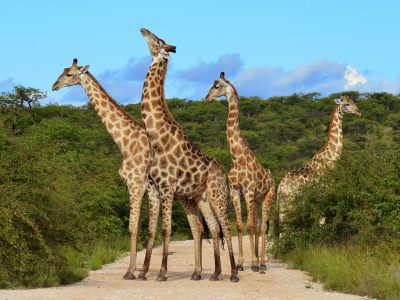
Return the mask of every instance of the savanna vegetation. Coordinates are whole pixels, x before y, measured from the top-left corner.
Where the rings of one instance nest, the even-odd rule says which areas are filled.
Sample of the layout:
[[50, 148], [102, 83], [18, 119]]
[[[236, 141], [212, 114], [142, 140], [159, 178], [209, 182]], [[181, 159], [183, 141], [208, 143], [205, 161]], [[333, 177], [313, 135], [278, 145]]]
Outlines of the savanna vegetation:
[[[0, 96], [0, 246], [0, 287], [27, 286], [45, 286], [71, 282], [84, 277], [88, 269], [97, 267], [128, 249], [127, 227], [128, 221], [128, 191], [117, 173], [121, 160], [119, 152], [90, 104], [79, 107], [63, 105], [40, 105], [39, 99], [46, 95], [40, 90], [16, 87], [14, 91]], [[399, 159], [400, 127], [400, 96], [384, 93], [360, 94], [353, 92], [363, 116], [346, 115], [344, 119], [344, 150], [341, 161], [318, 185], [305, 188], [297, 198], [288, 218], [287, 232], [274, 251], [297, 267], [310, 271], [316, 279], [325, 280], [327, 288], [356, 292], [382, 298], [394, 298], [399, 293], [400, 207]], [[264, 99], [253, 97], [240, 99], [240, 117], [242, 131], [261, 163], [271, 169], [277, 181], [288, 171], [307, 161], [323, 144], [326, 138], [334, 94], [326, 98], [314, 93]], [[167, 105], [192, 142], [220, 162], [225, 171], [229, 170], [230, 158], [225, 135], [225, 122], [228, 110], [226, 100], [209, 103], [170, 98]], [[176, 238], [189, 238], [191, 233], [181, 206], [176, 201], [173, 218], [173, 233]], [[148, 219], [146, 200], [142, 209], [140, 242], [144, 244]], [[130, 104], [123, 107], [140, 121], [140, 104]], [[356, 271], [347, 276], [344, 269], [350, 265], [344, 259], [354, 262]], [[382, 270], [382, 277], [360, 270]], [[320, 218], [325, 217], [325, 225], [320, 225]], [[380, 287], [375, 291], [371, 291], [372, 284]], [[352, 279], [347, 283], [342, 282], [344, 277]], [[336, 276], [328, 277], [334, 268]], [[370, 274], [363, 278], [360, 273]]]

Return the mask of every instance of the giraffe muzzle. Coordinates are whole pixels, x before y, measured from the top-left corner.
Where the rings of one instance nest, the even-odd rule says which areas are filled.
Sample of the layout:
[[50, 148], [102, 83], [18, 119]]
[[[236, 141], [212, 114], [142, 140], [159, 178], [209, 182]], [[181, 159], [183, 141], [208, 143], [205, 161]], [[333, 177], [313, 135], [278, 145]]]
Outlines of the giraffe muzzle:
[[55, 83], [54, 85], [53, 83], [52, 90], [53, 91], [55, 91], [59, 90], [59, 86], [58, 88], [57, 83]]
[[176, 46], [165, 44], [167, 45], [164, 45], [165, 50], [168, 52], [176, 53]]

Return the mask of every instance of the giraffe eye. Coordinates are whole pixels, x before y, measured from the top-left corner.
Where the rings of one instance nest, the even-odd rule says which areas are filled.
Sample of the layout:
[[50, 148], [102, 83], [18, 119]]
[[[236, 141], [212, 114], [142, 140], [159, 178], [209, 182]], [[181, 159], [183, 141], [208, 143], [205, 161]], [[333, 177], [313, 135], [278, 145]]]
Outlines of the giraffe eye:
[[220, 87], [218, 86], [214, 86], [215, 89], [218, 89]]
[[74, 75], [70, 74], [66, 74], [67, 77], [72, 77]]

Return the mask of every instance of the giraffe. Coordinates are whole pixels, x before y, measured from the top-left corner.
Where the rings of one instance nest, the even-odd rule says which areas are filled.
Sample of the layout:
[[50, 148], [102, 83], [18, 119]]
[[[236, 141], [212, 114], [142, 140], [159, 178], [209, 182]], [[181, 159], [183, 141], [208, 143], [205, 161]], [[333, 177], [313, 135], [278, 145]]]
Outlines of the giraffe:
[[[171, 214], [173, 198], [175, 197], [188, 204], [185, 209], [193, 220], [189, 219], [195, 243], [195, 270], [191, 279], [200, 279], [201, 265], [201, 239], [199, 235], [199, 219], [195, 209], [196, 205], [203, 214], [213, 237], [214, 247], [215, 271], [209, 280], [218, 280], [221, 272], [219, 253], [218, 227], [215, 216], [221, 226], [228, 248], [231, 266], [231, 281], [235, 283], [239, 280], [232, 247], [230, 224], [227, 215], [227, 188], [224, 174], [216, 160], [205, 155], [188, 140], [182, 129], [170, 113], [164, 97], [164, 84], [169, 56], [169, 52], [175, 52], [176, 47], [168, 44], [146, 29], [142, 28], [141, 32], [147, 43], [152, 57], [152, 61], [143, 85], [143, 90], [141, 102], [142, 110], [142, 117], [151, 146], [154, 152], [154, 156], [150, 170], [150, 182], [156, 186], [162, 207], [163, 217], [162, 221], [163, 253], [161, 268], [157, 278], [158, 282], [167, 280], [167, 270], [168, 248], [171, 231]], [[146, 253], [145, 261], [139, 278], [145, 279], [149, 266], [151, 255], [151, 243], [149, 243]]]
[[[152, 156], [150, 145], [144, 128], [130, 115], [123, 110], [108, 94], [100, 84], [88, 70], [89, 66], [82, 67], [77, 65], [77, 59], [74, 59], [71, 67], [65, 69], [54, 84], [52, 88], [53, 91], [58, 90], [64, 87], [75, 85], [81, 85], [85, 91], [94, 107], [109, 133], [118, 146], [123, 158], [122, 164], [119, 170], [120, 175], [128, 186], [130, 201], [130, 211], [129, 222], [130, 242], [131, 246], [130, 253], [130, 263], [124, 279], [135, 279], [137, 243], [140, 210], [143, 196], [147, 189], [148, 182], [147, 178], [150, 167]], [[157, 224], [158, 215], [157, 210], [159, 206], [153, 190], [149, 190], [149, 228], [153, 223]]]
[[[247, 228], [250, 240], [252, 257], [252, 270], [265, 273], [266, 267], [265, 263], [267, 224], [268, 213], [275, 191], [275, 182], [270, 170], [263, 167], [257, 160], [256, 156], [249, 147], [245, 137], [240, 133], [239, 114], [238, 108], [239, 98], [236, 89], [229, 81], [225, 79], [225, 75], [222, 71], [219, 79], [215, 80], [205, 99], [206, 103], [213, 101], [216, 97], [226, 96], [229, 106], [229, 112], [227, 120], [226, 130], [227, 140], [232, 161], [232, 166], [228, 175], [230, 186], [230, 194], [236, 214], [239, 248], [238, 269], [243, 271], [243, 252], [242, 237], [243, 225], [241, 213], [240, 196], [243, 195], [245, 199], [247, 208]], [[262, 209], [262, 216], [261, 231], [262, 239], [261, 262], [259, 267], [258, 248], [258, 241], [259, 237], [258, 226], [258, 207], [261, 203]], [[255, 239], [252, 237], [255, 232]]]
[[359, 116], [362, 114], [356, 104], [348, 95], [345, 95], [340, 98], [335, 100], [336, 104], [332, 111], [331, 116], [327, 141], [323, 147], [313, 156], [310, 162], [303, 166], [288, 172], [282, 179], [279, 185], [277, 201], [278, 201], [280, 223], [283, 223], [285, 215], [296, 195], [305, 184], [313, 181], [317, 181], [323, 175], [323, 171], [334, 166], [334, 162], [340, 158], [343, 146], [343, 141], [342, 125], [344, 113], [348, 113], [355, 114]]

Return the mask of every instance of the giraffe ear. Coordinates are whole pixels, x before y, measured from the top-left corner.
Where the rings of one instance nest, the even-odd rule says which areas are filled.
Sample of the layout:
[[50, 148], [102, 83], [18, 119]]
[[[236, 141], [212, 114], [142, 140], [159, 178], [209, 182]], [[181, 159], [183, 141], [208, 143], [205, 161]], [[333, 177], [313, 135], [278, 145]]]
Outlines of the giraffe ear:
[[88, 65], [82, 68], [84, 69], [81, 70], [81, 74], [87, 73], [89, 69], [90, 66]]

